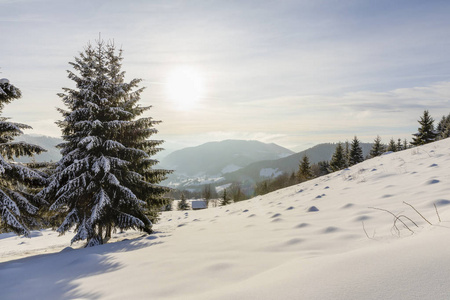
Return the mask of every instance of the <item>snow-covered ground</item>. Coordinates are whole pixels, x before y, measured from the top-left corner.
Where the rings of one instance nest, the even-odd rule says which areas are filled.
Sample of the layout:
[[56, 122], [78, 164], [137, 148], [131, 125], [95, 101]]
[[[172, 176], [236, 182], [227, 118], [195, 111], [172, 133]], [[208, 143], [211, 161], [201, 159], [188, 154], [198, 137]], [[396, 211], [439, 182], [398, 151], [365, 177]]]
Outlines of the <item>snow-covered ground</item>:
[[[155, 225], [156, 233], [149, 236], [134, 232], [115, 234], [116, 243], [84, 249], [77, 245], [69, 246], [70, 236], [57, 237], [56, 233], [46, 230], [34, 233], [31, 240], [6, 234], [0, 236], [0, 299], [309, 299], [450, 299], [450, 138], [436, 143], [368, 160], [349, 169], [236, 204], [200, 211], [164, 212], [160, 223]], [[402, 215], [396, 223], [398, 231], [394, 228], [394, 217], [381, 209]], [[410, 207], [404, 201], [414, 206], [424, 218]], [[401, 220], [407, 225], [410, 231], [402, 225]]]

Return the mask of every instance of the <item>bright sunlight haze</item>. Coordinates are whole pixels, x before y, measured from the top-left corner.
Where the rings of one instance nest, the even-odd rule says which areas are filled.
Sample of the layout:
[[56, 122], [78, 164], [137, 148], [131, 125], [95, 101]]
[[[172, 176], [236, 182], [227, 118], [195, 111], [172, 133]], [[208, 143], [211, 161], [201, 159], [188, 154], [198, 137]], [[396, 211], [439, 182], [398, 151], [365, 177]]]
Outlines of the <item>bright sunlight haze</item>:
[[170, 72], [167, 80], [166, 87], [168, 97], [174, 104], [176, 109], [185, 111], [193, 109], [203, 95], [204, 91], [203, 84], [203, 80], [201, 75], [196, 69], [189, 67], [183, 66], [185, 67], [179, 67]]

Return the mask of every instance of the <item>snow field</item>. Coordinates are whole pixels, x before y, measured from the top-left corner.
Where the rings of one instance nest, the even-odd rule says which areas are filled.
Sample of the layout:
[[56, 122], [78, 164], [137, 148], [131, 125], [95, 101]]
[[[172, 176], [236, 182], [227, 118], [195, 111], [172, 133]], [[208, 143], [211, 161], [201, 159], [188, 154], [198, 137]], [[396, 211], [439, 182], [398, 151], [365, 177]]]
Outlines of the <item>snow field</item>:
[[[0, 237], [0, 299], [7, 299], [165, 299], [450, 299], [450, 255], [450, 139], [421, 147], [384, 155], [343, 170], [291, 187], [231, 205], [199, 211], [181, 211], [163, 212], [160, 223], [155, 226], [156, 233], [148, 236], [135, 232], [118, 233], [114, 234], [115, 243], [84, 249], [77, 249], [78, 244], [70, 246], [70, 234], [60, 237], [48, 230], [33, 233], [32, 240], [5, 234]], [[399, 232], [393, 229], [394, 217], [379, 208], [398, 214], [405, 215], [416, 223], [417, 227], [405, 218], [401, 218], [413, 233], [397, 222]], [[433, 225], [430, 225], [409, 206], [404, 201], [414, 206]], [[439, 222], [434, 203], [442, 221]]]

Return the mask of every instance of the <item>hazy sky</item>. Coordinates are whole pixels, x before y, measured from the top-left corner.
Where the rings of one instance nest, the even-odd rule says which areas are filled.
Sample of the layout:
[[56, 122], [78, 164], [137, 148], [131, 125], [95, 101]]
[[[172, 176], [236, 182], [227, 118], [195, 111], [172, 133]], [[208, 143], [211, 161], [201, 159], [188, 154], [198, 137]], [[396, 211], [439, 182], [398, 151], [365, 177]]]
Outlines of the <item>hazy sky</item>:
[[[53, 123], [61, 117], [54, 108], [64, 106], [56, 94], [74, 85], [67, 77], [68, 64], [90, 41], [94, 42], [101, 35], [105, 40], [113, 39], [124, 51], [123, 69], [127, 72], [126, 79], [141, 78], [146, 89], [142, 96], [142, 105], [154, 105], [148, 115], [163, 121], [155, 138], [166, 140], [165, 147], [170, 150], [214, 140], [231, 139], [253, 139], [276, 143], [294, 150], [300, 150], [319, 143], [351, 140], [355, 134], [364, 141], [372, 141], [378, 133], [387, 144], [389, 137], [409, 139], [418, 126], [417, 119], [428, 108], [435, 120], [450, 112], [450, 1], [379, 0], [293, 1], [167, 1], [133, 1], [0, 0], [0, 77], [5, 77], [22, 90], [22, 98], [5, 107], [3, 115], [34, 127], [26, 133], [60, 136], [59, 128]], [[195, 78], [185, 84], [201, 85], [197, 103], [183, 107], [172, 99], [171, 93], [183, 88], [179, 79], [170, 85], [170, 79], [181, 70], [188, 70]]]

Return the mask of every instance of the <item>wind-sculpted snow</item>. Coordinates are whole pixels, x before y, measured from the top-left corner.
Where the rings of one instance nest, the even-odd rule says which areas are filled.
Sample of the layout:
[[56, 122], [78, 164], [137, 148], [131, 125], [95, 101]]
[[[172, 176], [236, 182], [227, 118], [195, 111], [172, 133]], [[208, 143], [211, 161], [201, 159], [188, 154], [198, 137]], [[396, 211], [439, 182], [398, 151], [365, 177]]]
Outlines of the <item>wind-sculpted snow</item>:
[[[61, 237], [49, 230], [44, 230], [27, 239], [5, 234], [0, 236], [0, 299], [7, 299], [203, 299], [333, 299], [342, 300], [371, 299], [449, 299], [448, 279], [450, 275], [450, 178], [450, 139], [370, 159], [345, 170], [333, 173], [304, 183], [238, 203], [196, 211], [171, 211], [162, 213], [160, 222], [154, 225], [155, 234], [147, 235], [134, 231], [118, 232], [112, 236], [113, 243], [87, 249], [77, 249], [83, 245], [76, 242], [70, 247], [73, 231]], [[124, 223], [137, 224], [137, 220], [123, 213]], [[83, 237], [83, 230], [79, 230], [76, 239]]]

